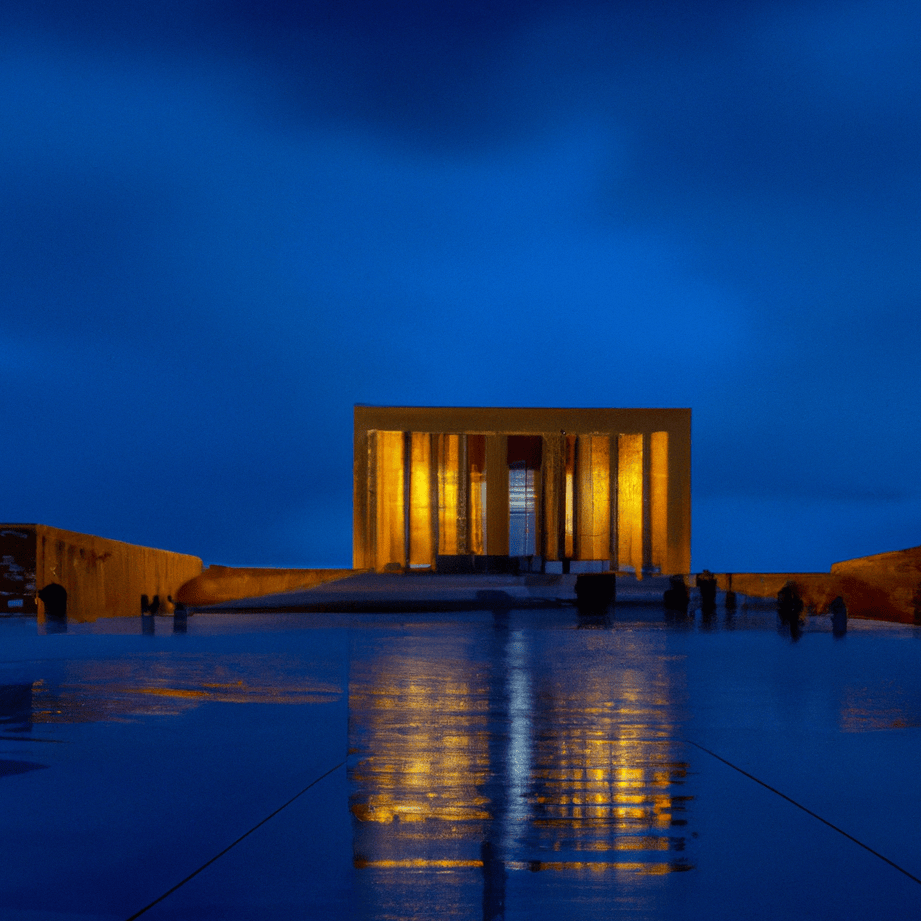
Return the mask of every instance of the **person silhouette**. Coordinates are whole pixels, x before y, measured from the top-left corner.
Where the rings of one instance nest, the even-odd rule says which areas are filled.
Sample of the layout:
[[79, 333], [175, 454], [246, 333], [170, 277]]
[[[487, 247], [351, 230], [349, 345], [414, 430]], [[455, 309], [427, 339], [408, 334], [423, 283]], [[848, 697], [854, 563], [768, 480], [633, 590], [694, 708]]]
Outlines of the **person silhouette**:
[[716, 607], [717, 580], [709, 570], [705, 569], [702, 573], [698, 574], [696, 578], [695, 583], [700, 593], [701, 606], [704, 611], [711, 611]]

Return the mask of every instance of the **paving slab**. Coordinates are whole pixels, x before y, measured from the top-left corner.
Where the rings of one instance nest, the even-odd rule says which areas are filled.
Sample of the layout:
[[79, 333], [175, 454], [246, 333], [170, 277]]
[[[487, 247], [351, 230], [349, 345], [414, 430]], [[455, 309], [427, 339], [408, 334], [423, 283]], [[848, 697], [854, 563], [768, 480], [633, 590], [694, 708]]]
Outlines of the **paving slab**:
[[0, 875], [0, 917], [14, 921], [144, 919], [438, 919], [908, 918], [921, 912], [920, 801], [913, 782], [921, 754], [920, 628], [855, 621], [836, 638], [827, 619], [814, 619], [794, 636], [764, 607], [677, 616], [649, 603], [619, 603], [603, 616], [582, 617], [573, 608], [381, 614], [194, 614], [181, 634], [167, 617], [150, 624], [124, 619], [74, 625], [64, 634], [40, 635], [33, 620], [0, 621], [0, 803], [6, 835]]

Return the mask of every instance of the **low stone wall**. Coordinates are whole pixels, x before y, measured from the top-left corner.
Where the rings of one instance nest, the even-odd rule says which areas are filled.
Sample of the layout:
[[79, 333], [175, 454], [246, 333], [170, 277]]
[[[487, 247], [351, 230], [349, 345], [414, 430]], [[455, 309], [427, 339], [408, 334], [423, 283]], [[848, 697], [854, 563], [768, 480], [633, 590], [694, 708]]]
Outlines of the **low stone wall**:
[[172, 597], [188, 607], [203, 607], [243, 599], [303, 590], [353, 575], [355, 571], [351, 569], [285, 569], [209, 566], [206, 570], [181, 586]]
[[202, 561], [198, 557], [140, 546], [37, 524], [0, 524], [6, 592], [4, 596], [7, 613], [37, 614], [40, 624], [45, 618], [45, 607], [41, 599], [36, 603], [35, 594], [51, 584], [60, 585], [66, 592], [66, 617], [70, 622], [87, 622], [101, 617], [140, 616], [142, 594], [152, 601], [155, 596], [159, 598], [161, 610], [171, 610], [166, 598], [202, 570]]
[[834, 563], [829, 573], [715, 573], [719, 589], [753, 597], [776, 598], [778, 591], [789, 581], [794, 582], [808, 612], [824, 615], [836, 597], [843, 598], [850, 616], [910, 623], [917, 623], [921, 606], [921, 547], [917, 547]]
[[719, 589], [758, 598], [775, 598], [782, 587], [790, 581], [795, 583], [807, 609], [811, 609], [816, 613], [825, 613], [829, 605], [841, 592], [836, 580], [827, 573], [733, 573], [715, 574]]
[[[211, 566], [204, 572], [200, 558], [35, 524], [0, 524], [0, 614], [37, 614], [41, 623], [45, 618], [44, 604], [35, 595], [49, 585], [61, 586], [66, 593], [66, 616], [77, 623], [103, 617], [140, 615], [142, 596], [159, 599], [159, 612], [172, 612], [170, 597], [188, 607], [204, 607], [241, 599], [301, 591], [357, 574], [354, 569], [278, 569]], [[827, 573], [714, 573], [720, 591], [773, 600], [786, 582], [794, 582], [808, 612], [823, 615], [837, 596], [843, 599], [851, 616], [921, 624], [921, 546], [839, 562]], [[694, 575], [687, 582], [693, 587]]]
[[885, 618], [907, 622], [918, 622], [921, 611], [921, 546], [903, 550], [872, 555], [836, 563], [831, 568], [831, 574], [847, 586], [854, 586], [851, 590], [860, 592], [865, 603], [886, 611], [891, 615]]

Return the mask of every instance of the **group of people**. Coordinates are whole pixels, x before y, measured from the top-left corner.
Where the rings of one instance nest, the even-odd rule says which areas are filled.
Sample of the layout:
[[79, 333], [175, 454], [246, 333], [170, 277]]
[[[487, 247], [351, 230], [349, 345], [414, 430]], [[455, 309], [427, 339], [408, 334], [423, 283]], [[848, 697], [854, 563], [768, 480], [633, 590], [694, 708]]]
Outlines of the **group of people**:
[[[670, 579], [670, 587], [664, 592], [664, 601], [666, 609], [674, 611], [686, 611], [690, 601], [690, 594], [684, 579], [682, 575], [672, 575]], [[717, 582], [715, 577], [710, 571], [706, 569], [696, 576], [695, 584], [700, 594], [701, 609], [705, 612], [712, 612], [716, 606]]]

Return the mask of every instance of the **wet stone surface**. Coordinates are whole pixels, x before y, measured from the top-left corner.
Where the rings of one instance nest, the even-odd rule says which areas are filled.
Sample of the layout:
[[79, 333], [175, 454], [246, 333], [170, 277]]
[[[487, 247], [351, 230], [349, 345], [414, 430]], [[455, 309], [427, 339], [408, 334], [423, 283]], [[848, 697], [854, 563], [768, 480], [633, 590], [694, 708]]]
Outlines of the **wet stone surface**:
[[913, 780], [921, 754], [920, 629], [852, 620], [845, 636], [834, 636], [830, 619], [812, 619], [794, 631], [766, 607], [676, 614], [648, 604], [583, 617], [573, 609], [417, 616], [194, 615], [179, 635], [168, 618], [156, 618], [155, 629], [129, 619], [71, 626], [65, 634], [37, 635], [33, 621], [0, 621], [0, 800], [10, 847], [0, 871], [0, 916], [18, 921], [52, 918], [508, 918], [910, 918], [921, 906], [920, 804]]

